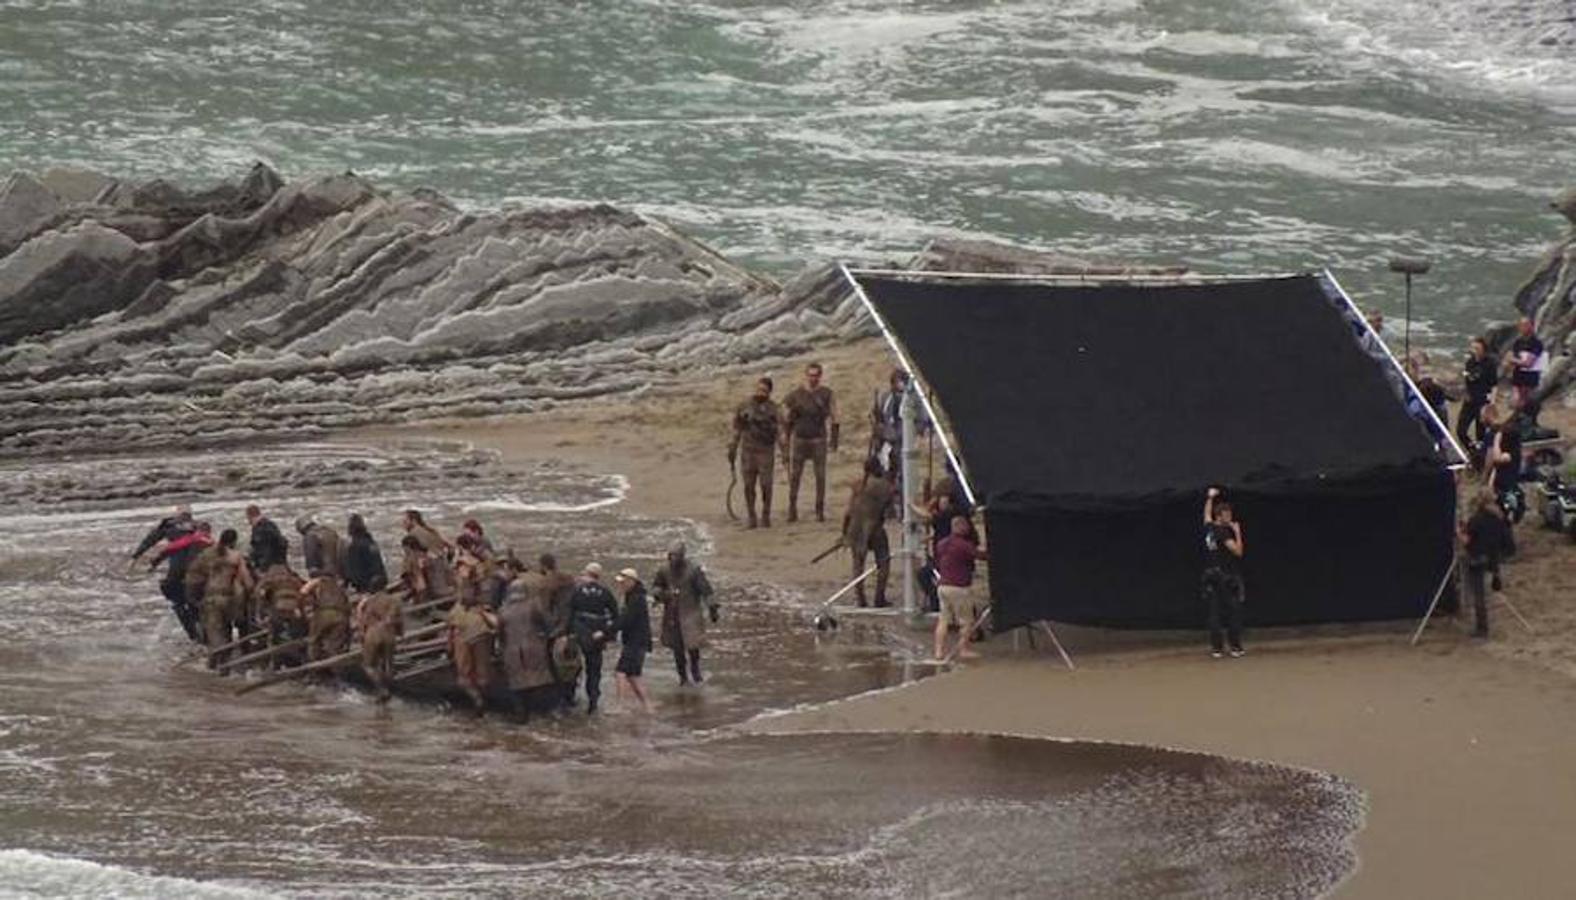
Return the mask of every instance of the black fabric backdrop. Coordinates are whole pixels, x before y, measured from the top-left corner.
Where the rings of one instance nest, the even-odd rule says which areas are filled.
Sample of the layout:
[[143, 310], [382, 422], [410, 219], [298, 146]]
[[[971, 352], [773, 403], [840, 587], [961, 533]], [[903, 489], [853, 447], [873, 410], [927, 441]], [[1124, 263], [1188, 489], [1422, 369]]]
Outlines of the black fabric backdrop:
[[1425, 432], [1405, 411], [1313, 276], [1205, 285], [1051, 285], [1016, 282], [907, 281], [859, 276], [866, 294], [912, 359], [950, 420], [971, 483], [986, 508], [992, 591], [998, 628], [1040, 619], [1125, 627], [1201, 626], [1202, 508], [1205, 485], [1224, 484], [1243, 521], [1249, 624], [1264, 625], [1420, 617], [1453, 558], [1455, 487]]
[[1081, 497], [1100, 505], [1219, 482], [1242, 484], [1359, 474], [1380, 466], [1438, 465], [1434, 443], [1397, 401], [1375, 362], [1361, 351], [1314, 275], [1205, 285], [1051, 285], [1003, 281], [963, 283], [860, 278], [867, 295], [910, 354], [950, 418], [971, 485], [981, 500], [1011, 496], [1069, 501]]

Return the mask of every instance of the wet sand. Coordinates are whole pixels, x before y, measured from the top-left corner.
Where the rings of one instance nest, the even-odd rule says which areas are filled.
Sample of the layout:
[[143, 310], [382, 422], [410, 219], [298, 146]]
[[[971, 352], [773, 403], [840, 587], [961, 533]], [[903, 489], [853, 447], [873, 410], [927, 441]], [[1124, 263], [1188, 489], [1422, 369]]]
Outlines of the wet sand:
[[[1080, 669], [1071, 674], [1051, 655], [1000, 636], [986, 646], [986, 660], [903, 688], [755, 721], [747, 728], [779, 732], [814, 730], [971, 730], [1157, 745], [1314, 768], [1350, 779], [1368, 793], [1367, 823], [1356, 839], [1360, 866], [1338, 893], [1354, 897], [1567, 896], [1576, 879], [1576, 858], [1565, 851], [1576, 828], [1576, 715], [1576, 547], [1529, 524], [1519, 529], [1522, 557], [1505, 571], [1509, 595], [1539, 631], [1524, 635], [1502, 606], [1495, 609], [1495, 639], [1484, 645], [1467, 639], [1467, 620], [1436, 619], [1418, 648], [1407, 646], [1411, 625], [1288, 630], [1250, 635], [1249, 658], [1217, 662], [1204, 655], [1201, 634], [1127, 634], [1068, 628], [1061, 632]], [[590, 470], [627, 475], [631, 512], [691, 518], [714, 537], [713, 570], [825, 597], [848, 577], [846, 554], [810, 566], [808, 559], [835, 540], [847, 487], [828, 492], [828, 520], [747, 532], [725, 517], [727, 410], [746, 394], [755, 370], [653, 387], [641, 396], [589, 403], [518, 419], [430, 424], [394, 432], [458, 438], [496, 449], [513, 463], [565, 458]], [[834, 485], [851, 481], [866, 436], [865, 411], [891, 365], [882, 345], [870, 342], [818, 355], [842, 401], [846, 445], [834, 462]], [[773, 366], [779, 397], [796, 382], [804, 357]], [[1564, 409], [1545, 415], [1552, 424], [1576, 431], [1576, 415]], [[778, 470], [778, 521], [782, 519], [784, 473]], [[920, 646], [929, 636], [917, 631], [909, 636]]]

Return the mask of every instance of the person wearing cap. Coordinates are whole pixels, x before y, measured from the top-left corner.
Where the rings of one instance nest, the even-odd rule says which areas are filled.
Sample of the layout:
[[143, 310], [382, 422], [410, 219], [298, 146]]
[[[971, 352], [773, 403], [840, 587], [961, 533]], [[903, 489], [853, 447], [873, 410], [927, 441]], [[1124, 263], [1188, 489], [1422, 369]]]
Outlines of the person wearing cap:
[[314, 517], [308, 514], [298, 517], [295, 524], [298, 531], [302, 536], [302, 548], [305, 566], [309, 578], [329, 577], [338, 580], [342, 577], [341, 562], [340, 537], [332, 528], [315, 522]]
[[585, 688], [588, 699], [587, 713], [595, 713], [600, 699], [603, 648], [613, 637], [620, 618], [618, 605], [611, 591], [601, 582], [602, 568], [599, 563], [591, 562], [585, 566], [580, 581], [570, 598], [570, 618], [572, 630], [579, 645], [584, 663]]
[[719, 611], [709, 581], [701, 567], [687, 560], [685, 544], [678, 542], [668, 552], [666, 565], [657, 571], [652, 580], [652, 595], [663, 607], [661, 630], [661, 644], [671, 649], [681, 685], [702, 683], [701, 652], [707, 644], [706, 636], [707, 624], [703, 609], [708, 610], [711, 622], [717, 622]]
[[642, 679], [644, 658], [652, 650], [652, 636], [648, 601], [645, 588], [634, 568], [624, 568], [615, 577], [615, 586], [623, 599], [623, 609], [618, 621], [618, 629], [621, 651], [615, 669], [615, 681], [618, 698], [622, 701], [627, 688], [635, 697], [647, 713], [652, 708]]

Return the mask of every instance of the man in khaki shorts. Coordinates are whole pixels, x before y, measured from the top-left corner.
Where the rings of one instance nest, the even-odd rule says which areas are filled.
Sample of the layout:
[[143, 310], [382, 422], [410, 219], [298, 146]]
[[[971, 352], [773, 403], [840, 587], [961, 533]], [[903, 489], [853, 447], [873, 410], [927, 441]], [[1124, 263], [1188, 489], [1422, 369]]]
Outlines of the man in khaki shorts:
[[985, 550], [976, 544], [971, 524], [966, 517], [957, 516], [952, 519], [951, 533], [936, 545], [934, 556], [938, 575], [941, 610], [938, 616], [934, 636], [934, 655], [937, 662], [946, 660], [946, 645], [949, 626], [956, 625], [959, 630], [957, 656], [961, 659], [971, 659], [979, 657], [970, 647], [973, 628], [982, 608], [973, 585], [976, 561], [988, 558]]

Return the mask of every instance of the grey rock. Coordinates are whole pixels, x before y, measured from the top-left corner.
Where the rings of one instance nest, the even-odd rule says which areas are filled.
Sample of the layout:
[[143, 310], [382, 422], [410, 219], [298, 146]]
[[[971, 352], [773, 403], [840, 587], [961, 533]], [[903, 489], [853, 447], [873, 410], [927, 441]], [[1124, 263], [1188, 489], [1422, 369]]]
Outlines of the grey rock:
[[[436, 417], [520, 413], [609, 394], [637, 392], [710, 367], [745, 365], [875, 333], [874, 326], [837, 266], [822, 262], [783, 284], [744, 268], [662, 222], [605, 205], [464, 212], [429, 189], [392, 195], [351, 173], [286, 182], [260, 164], [239, 181], [193, 191], [166, 181], [135, 183], [82, 173], [52, 174], [47, 182], [15, 175], [0, 196], [0, 234], [26, 236], [13, 247], [0, 246], [0, 454], [203, 445]], [[997, 245], [935, 243], [920, 258], [924, 266], [1044, 267], [1045, 254]]]

